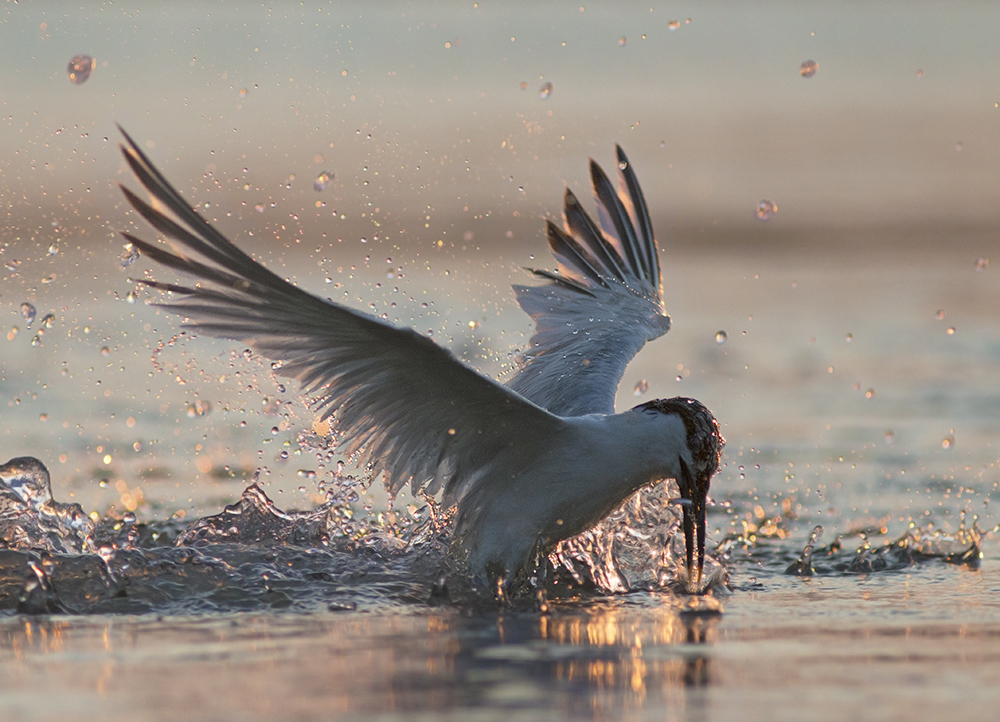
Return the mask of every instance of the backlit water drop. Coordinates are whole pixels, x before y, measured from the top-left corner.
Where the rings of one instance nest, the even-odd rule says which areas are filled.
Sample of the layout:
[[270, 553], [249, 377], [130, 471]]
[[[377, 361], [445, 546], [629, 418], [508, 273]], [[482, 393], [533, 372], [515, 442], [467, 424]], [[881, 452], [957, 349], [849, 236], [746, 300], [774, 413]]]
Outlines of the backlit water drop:
[[81, 84], [87, 80], [93, 70], [96, 66], [96, 60], [90, 56], [85, 54], [80, 54], [73, 57], [69, 62], [67, 70], [69, 79], [73, 84]]
[[30, 327], [36, 316], [36, 308], [31, 303], [25, 302], [21, 304], [20, 309], [21, 313], [27, 324]]
[[772, 201], [767, 199], [763, 199], [756, 205], [755, 214], [758, 220], [767, 221], [771, 219], [777, 212], [777, 205]]
[[119, 260], [122, 268], [130, 267], [139, 257], [140, 255], [139, 249], [131, 243], [125, 243], [123, 247], [122, 253]]
[[553, 84], [550, 82], [546, 82], [541, 86], [539, 91], [539, 95], [541, 99], [548, 99], [551, 95], [553, 91]]
[[810, 78], [814, 76], [818, 69], [818, 63], [813, 60], [806, 60], [801, 65], [799, 70], [801, 77]]
[[314, 190], [318, 192], [325, 190], [328, 187], [334, 176], [333, 172], [324, 170], [319, 174], [314, 182]]
[[728, 337], [727, 333], [723, 330], [719, 330], [715, 335], [715, 339], [717, 344], [721, 345], [725, 343]]
[[634, 396], [640, 396], [648, 391], [649, 387], [649, 382], [645, 379], [640, 379], [636, 384], [633, 391]]

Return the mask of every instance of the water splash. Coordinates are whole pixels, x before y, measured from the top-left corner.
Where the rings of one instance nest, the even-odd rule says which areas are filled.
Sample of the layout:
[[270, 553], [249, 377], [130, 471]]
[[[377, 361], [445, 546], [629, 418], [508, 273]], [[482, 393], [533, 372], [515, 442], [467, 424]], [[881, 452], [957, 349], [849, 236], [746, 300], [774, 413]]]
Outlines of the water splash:
[[78, 504], [57, 503], [52, 496], [49, 473], [42, 463], [32, 457], [18, 457], [0, 467], [0, 543], [7, 548], [69, 554], [78, 554], [93, 551], [94, 524]]
[[[558, 544], [548, 557], [557, 575], [557, 587], [562, 572], [563, 584], [613, 594], [637, 590], [664, 590], [687, 593], [687, 573], [683, 534], [678, 532], [681, 521], [681, 513], [675, 501], [680, 495], [673, 481], [642, 489], [631, 497], [593, 528]], [[718, 560], [709, 555], [705, 561], [705, 568], [700, 593], [710, 590], [724, 591], [728, 582], [727, 570]]]
[[797, 560], [786, 569], [786, 573], [806, 577], [811, 577], [816, 573], [812, 562], [815, 544], [823, 534], [824, 530], [822, 526], [816, 525], [813, 529], [807, 542], [798, 560]]

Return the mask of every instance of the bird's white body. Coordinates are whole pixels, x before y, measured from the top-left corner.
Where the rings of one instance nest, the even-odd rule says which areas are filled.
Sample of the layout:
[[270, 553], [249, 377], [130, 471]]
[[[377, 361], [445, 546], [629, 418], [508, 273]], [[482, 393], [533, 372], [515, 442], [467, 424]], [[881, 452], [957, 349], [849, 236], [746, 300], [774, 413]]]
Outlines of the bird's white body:
[[637, 489], [679, 474], [678, 457], [695, 466], [685, 443], [685, 427], [677, 417], [635, 410], [615, 415], [595, 415], [567, 418], [559, 435], [531, 449], [519, 447], [497, 458], [495, 463], [483, 470], [483, 475], [459, 503], [458, 531], [468, 554], [468, 565], [473, 569], [517, 570], [524, 567], [539, 543], [544, 550], [595, 525]]

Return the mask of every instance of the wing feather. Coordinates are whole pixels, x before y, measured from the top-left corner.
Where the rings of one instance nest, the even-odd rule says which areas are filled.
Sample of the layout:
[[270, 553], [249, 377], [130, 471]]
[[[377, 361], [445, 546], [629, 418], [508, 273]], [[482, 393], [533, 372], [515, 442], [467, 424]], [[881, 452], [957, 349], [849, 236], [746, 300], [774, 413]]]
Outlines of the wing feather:
[[617, 389], [627, 365], [644, 344], [669, 330], [671, 320], [663, 308], [661, 274], [656, 242], [645, 201], [632, 167], [621, 148], [616, 147], [619, 182], [618, 193], [598, 165], [591, 160], [591, 173], [600, 224], [599, 229], [568, 189], [565, 196], [564, 231], [548, 222], [549, 244], [559, 264], [558, 273], [533, 269], [532, 274], [548, 283], [537, 286], [513, 286], [521, 308], [534, 319], [536, 327], [528, 349], [522, 354], [520, 369], [508, 384], [515, 391], [559, 416], [573, 416], [594, 413], [613, 413]]
[[450, 352], [412, 330], [394, 327], [373, 317], [307, 293], [275, 275], [242, 252], [192, 209], [123, 130], [127, 143], [122, 150], [129, 165], [154, 199], [174, 215], [173, 219], [123, 188], [127, 199], [154, 228], [177, 244], [175, 251], [124, 233], [140, 251], [159, 263], [200, 281], [193, 287], [144, 279], [140, 282], [179, 297], [160, 306], [185, 317], [185, 326], [204, 334], [239, 340], [280, 365], [276, 373], [298, 380], [323, 419], [334, 417], [348, 453], [359, 453], [359, 461], [382, 473], [391, 494], [410, 483], [414, 491], [435, 494], [443, 488], [447, 501], [459, 501], [474, 486], [511, 473], [496, 460], [514, 447], [525, 464], [549, 448], [551, 439], [565, 427], [565, 421], [460, 363]]

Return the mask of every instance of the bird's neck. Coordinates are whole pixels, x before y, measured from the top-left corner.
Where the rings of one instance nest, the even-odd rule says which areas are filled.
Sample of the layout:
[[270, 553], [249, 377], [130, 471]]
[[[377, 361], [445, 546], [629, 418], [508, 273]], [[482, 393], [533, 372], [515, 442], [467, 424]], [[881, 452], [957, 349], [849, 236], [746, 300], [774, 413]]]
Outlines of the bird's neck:
[[[690, 461], [684, 424], [678, 417], [670, 415], [651, 415], [640, 412], [626, 412], [621, 414], [602, 416], [580, 417], [578, 421], [592, 456], [601, 462], [595, 467], [614, 475], [613, 485], [618, 487], [617, 493], [624, 491], [630, 493], [650, 483], [667, 478], [676, 478], [679, 471], [677, 459], [683, 456]], [[595, 480], [595, 483], [609, 484], [613, 479]]]

